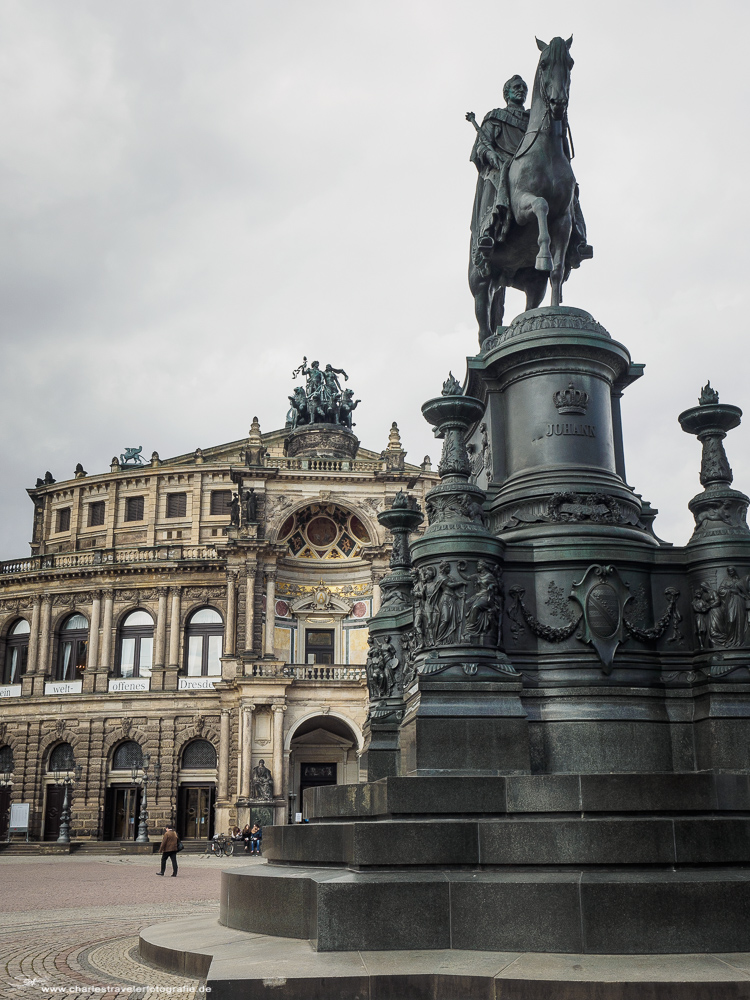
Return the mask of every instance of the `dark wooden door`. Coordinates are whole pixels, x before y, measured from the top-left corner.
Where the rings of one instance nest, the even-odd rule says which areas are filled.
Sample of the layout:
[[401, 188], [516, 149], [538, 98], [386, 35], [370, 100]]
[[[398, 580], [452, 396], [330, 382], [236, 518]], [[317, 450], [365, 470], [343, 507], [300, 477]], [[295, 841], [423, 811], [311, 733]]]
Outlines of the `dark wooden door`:
[[61, 818], [65, 791], [64, 786], [60, 786], [52, 784], [47, 786], [45, 807], [43, 839], [46, 841], [56, 841], [59, 835]]
[[0, 786], [0, 839], [7, 837], [10, 815], [11, 794], [9, 786]]
[[141, 790], [138, 786], [113, 786], [107, 789], [105, 802], [104, 839], [122, 841], [136, 839], [140, 812]]
[[178, 820], [178, 832], [184, 839], [210, 839], [214, 834], [213, 821], [215, 797], [215, 788], [213, 784], [199, 785], [184, 785], [180, 787]]

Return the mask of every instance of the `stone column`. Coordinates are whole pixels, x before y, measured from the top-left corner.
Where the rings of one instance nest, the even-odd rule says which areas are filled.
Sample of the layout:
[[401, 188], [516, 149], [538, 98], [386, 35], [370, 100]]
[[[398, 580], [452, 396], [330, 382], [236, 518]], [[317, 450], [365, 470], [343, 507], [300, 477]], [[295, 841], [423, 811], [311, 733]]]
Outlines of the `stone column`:
[[231, 572], [227, 574], [227, 613], [224, 648], [224, 654], [228, 656], [234, 656], [236, 647], [236, 610], [237, 580], [235, 572]]
[[246, 591], [246, 613], [245, 636], [245, 648], [247, 652], [252, 652], [254, 648], [254, 624], [255, 602], [255, 581], [257, 569], [255, 562], [249, 562], [247, 568]]
[[51, 620], [52, 595], [46, 594], [42, 597], [41, 616], [41, 625], [39, 649], [39, 656], [38, 673], [45, 675], [49, 674], [51, 670], [50, 656]]
[[180, 622], [181, 587], [173, 587], [171, 590], [171, 606], [170, 625], [169, 654], [168, 663], [169, 667], [175, 671], [179, 669]]
[[89, 640], [87, 666], [84, 676], [83, 691], [89, 694], [95, 690], [96, 671], [98, 664], [99, 650], [101, 603], [101, 591], [94, 591], [89, 632]]
[[274, 798], [281, 798], [285, 796], [283, 765], [283, 724], [284, 714], [288, 708], [284, 705], [273, 705], [273, 766]]
[[164, 690], [164, 682], [166, 651], [167, 609], [168, 587], [163, 587], [157, 588], [158, 602], [154, 640], [153, 663], [152, 669], [151, 690]]
[[228, 796], [229, 768], [230, 734], [230, 713], [229, 709], [221, 709], [218, 773], [218, 781], [217, 796], [219, 800], [226, 800]]
[[380, 581], [382, 578], [382, 574], [377, 574], [373, 572], [372, 579], [373, 598], [372, 601], [372, 616], [376, 615], [380, 609], [382, 601], [382, 595]]
[[157, 619], [155, 633], [154, 666], [162, 669], [165, 665], [166, 643], [167, 615], [167, 607], [168, 587], [161, 587], [157, 589], [158, 597], [158, 602]]
[[37, 672], [40, 634], [39, 636], [40, 622], [41, 596], [35, 594], [32, 605], [32, 616], [30, 626], [29, 644], [26, 675], [22, 679], [22, 696], [30, 696], [33, 692], [34, 676]]
[[274, 658], [275, 630], [275, 592], [276, 570], [274, 568], [266, 570], [266, 614], [265, 633], [264, 654], [266, 658]]
[[104, 606], [101, 645], [100, 653], [96, 673], [101, 679], [96, 681], [96, 691], [106, 691], [108, 684], [107, 676], [112, 666], [111, 653], [114, 593], [113, 589], [103, 590]]
[[101, 651], [98, 665], [104, 672], [111, 670], [112, 623], [113, 619], [114, 590], [106, 590], [103, 592], [104, 600], [104, 609], [101, 644]]
[[28, 654], [27, 667], [27, 673], [32, 674], [36, 673], [37, 667], [37, 658], [39, 650], [39, 631], [40, 625], [41, 595], [35, 595], [33, 599], [32, 608], [32, 619], [30, 625], [30, 630]]
[[91, 618], [87, 669], [96, 668], [98, 663], [100, 641], [101, 611], [101, 591], [95, 591], [93, 597]]
[[252, 751], [252, 736], [254, 704], [241, 706], [241, 750], [240, 761], [241, 773], [240, 798], [249, 800], [251, 793]]

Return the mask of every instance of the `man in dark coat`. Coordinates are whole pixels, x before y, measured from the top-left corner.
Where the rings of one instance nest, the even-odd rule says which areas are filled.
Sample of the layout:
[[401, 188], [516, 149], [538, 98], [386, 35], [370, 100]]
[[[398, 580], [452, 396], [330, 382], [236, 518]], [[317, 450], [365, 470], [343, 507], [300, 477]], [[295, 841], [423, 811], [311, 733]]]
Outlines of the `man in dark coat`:
[[[470, 159], [477, 166], [478, 177], [471, 223], [473, 263], [481, 272], [489, 270], [488, 258], [496, 242], [504, 240], [511, 221], [508, 175], [510, 164], [528, 128], [529, 112], [523, 107], [529, 90], [523, 79], [516, 74], [505, 83], [503, 90], [506, 107], [494, 109], [486, 115], [480, 128], [476, 123], [472, 112], [466, 115], [478, 131]], [[566, 269], [580, 267], [581, 260], [593, 257], [593, 251], [587, 242], [586, 226], [581, 210], [576, 185], [573, 207], [573, 227], [566, 256]]]
[[161, 859], [161, 870], [156, 874], [164, 876], [167, 861], [167, 857], [171, 859], [172, 867], [172, 878], [177, 876], [178, 868], [176, 856], [179, 844], [179, 839], [173, 826], [167, 824], [160, 847]]

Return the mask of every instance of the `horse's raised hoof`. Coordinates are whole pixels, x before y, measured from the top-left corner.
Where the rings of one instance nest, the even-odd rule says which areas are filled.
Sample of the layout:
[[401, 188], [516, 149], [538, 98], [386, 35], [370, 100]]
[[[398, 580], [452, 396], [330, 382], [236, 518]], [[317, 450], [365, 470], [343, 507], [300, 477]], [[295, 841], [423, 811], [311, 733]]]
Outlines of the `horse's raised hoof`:
[[553, 269], [553, 262], [551, 256], [544, 256], [540, 255], [536, 258], [535, 265], [535, 269], [544, 272], [551, 272]]

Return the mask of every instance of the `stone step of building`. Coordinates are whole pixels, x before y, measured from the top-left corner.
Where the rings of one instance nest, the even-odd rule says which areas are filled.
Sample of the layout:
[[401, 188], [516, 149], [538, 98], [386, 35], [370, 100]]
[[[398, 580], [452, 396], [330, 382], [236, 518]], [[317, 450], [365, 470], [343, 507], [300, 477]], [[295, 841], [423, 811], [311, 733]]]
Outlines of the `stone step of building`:
[[[160, 840], [153, 840], [146, 844], [137, 844], [133, 841], [120, 842], [116, 841], [73, 841], [69, 844], [59, 844], [55, 841], [28, 842], [11, 840], [10, 842], [0, 842], [0, 856], [46, 855], [135, 854], [152, 854], [158, 851]], [[206, 853], [206, 841], [184, 841], [184, 852], [192, 854]]]

